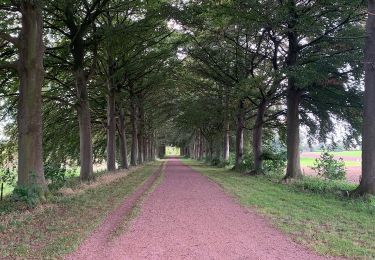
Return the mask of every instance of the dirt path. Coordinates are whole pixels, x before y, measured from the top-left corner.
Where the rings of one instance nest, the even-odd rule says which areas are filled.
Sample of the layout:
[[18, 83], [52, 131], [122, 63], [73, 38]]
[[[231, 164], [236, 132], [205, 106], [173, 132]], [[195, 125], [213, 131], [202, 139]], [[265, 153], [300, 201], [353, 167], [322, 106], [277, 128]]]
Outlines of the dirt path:
[[[164, 180], [146, 200], [142, 206], [140, 214], [131, 224], [127, 232], [121, 235], [114, 241], [103, 245], [103, 237], [98, 237], [86, 245], [84, 254], [77, 254], [71, 259], [225, 259], [325, 259], [314, 254], [298, 244], [292, 242], [290, 238], [271, 227], [264, 218], [238, 205], [215, 184], [186, 166], [176, 159], [168, 160], [165, 172]], [[102, 244], [99, 248], [98, 241]]]

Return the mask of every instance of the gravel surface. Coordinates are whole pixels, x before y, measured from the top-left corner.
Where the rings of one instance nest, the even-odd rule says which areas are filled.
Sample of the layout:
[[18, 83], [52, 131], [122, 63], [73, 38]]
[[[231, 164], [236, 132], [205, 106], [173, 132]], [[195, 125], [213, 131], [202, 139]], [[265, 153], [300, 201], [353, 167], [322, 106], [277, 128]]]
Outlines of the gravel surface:
[[111, 242], [97, 234], [84, 243], [84, 248], [80, 248], [77, 254], [71, 256], [71, 259], [221, 259], [262, 259], [266, 260], [279, 259], [327, 259], [311, 252], [302, 246], [295, 243], [287, 236], [273, 228], [265, 218], [241, 206], [222, 191], [220, 187], [192, 169], [184, 165], [177, 159], [170, 159], [167, 164], [163, 181], [145, 201], [138, 216], [130, 225], [129, 229]]

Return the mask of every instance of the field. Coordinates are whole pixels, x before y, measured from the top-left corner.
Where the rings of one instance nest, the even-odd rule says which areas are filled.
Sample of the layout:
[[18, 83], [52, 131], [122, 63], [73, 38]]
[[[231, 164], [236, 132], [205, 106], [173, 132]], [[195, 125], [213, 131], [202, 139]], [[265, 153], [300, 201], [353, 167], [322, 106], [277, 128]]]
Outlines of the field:
[[[331, 152], [331, 154], [333, 154], [336, 159], [342, 158], [344, 160], [345, 164], [347, 167], [356, 166], [361, 166], [361, 158], [362, 152], [357, 150], [355, 151], [349, 151]], [[321, 153], [322, 152], [304, 152], [302, 153], [301, 154], [301, 165], [304, 166], [313, 166], [315, 159], [320, 157]]]
[[[303, 157], [301, 159], [301, 166], [309, 167], [313, 167], [314, 166], [315, 158]], [[357, 167], [361, 166], [361, 162], [359, 161], [346, 160], [344, 159], [345, 166], [348, 167]]]
[[[346, 169], [347, 173], [347, 180], [353, 183], [359, 183], [360, 178], [361, 174], [361, 158], [362, 152], [358, 150], [353, 151], [348, 151], [332, 152], [336, 160], [342, 158], [345, 164]], [[315, 175], [315, 172], [310, 168], [314, 166], [315, 159], [320, 157], [321, 152], [301, 152], [301, 166], [304, 174], [309, 175]]]

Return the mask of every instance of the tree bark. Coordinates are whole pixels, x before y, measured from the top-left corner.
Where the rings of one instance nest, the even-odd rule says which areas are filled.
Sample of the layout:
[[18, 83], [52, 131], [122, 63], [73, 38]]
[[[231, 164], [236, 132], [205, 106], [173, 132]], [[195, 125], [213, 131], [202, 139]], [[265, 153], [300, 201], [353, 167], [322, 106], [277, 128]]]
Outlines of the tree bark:
[[[299, 108], [302, 92], [295, 83], [294, 75], [289, 75], [288, 78], [287, 101], [287, 169], [285, 179], [291, 179], [300, 177], [302, 174], [300, 164], [300, 159], [299, 146], [300, 142], [299, 129], [300, 124], [299, 113]], [[295, 27], [298, 21], [298, 16], [296, 12], [296, 4], [294, 0], [290, 0], [289, 9], [288, 34], [287, 32], [289, 48], [288, 47], [287, 65], [291, 71], [297, 63], [299, 49], [298, 38]]]
[[73, 70], [77, 94], [77, 109], [79, 125], [80, 139], [80, 179], [84, 181], [90, 181], [93, 177], [93, 152], [91, 130], [91, 119], [87, 86], [87, 74], [84, 68], [85, 64], [85, 44], [84, 37], [85, 29], [75, 23], [74, 12], [71, 5], [67, 5], [64, 11], [65, 17], [65, 23], [68, 27], [70, 32], [69, 36], [70, 42], [70, 51], [73, 56]]
[[114, 74], [113, 69], [112, 59], [109, 59], [109, 71], [108, 90], [109, 92], [107, 100], [107, 170], [112, 171], [116, 170], [116, 91], [114, 83], [113, 74]]
[[132, 90], [132, 88], [130, 92], [131, 104], [131, 115], [132, 133], [132, 137], [131, 156], [131, 162], [130, 162], [132, 166], [136, 166], [138, 162], [138, 140], [137, 117], [138, 119], [137, 112], [137, 103], [136, 98]]
[[138, 162], [140, 165], [144, 163], [144, 156], [145, 152], [144, 141], [144, 127], [145, 121], [144, 123], [145, 118], [144, 111], [143, 102], [143, 98], [140, 94], [138, 100], [139, 117], [139, 121], [138, 140]]
[[18, 129], [18, 186], [23, 187], [29, 187], [32, 185], [38, 185], [43, 193], [47, 190], [44, 174], [42, 148], [42, 98], [41, 94], [44, 78], [44, 73], [43, 60], [45, 47], [43, 41], [43, 31], [42, 10], [38, 5], [28, 1], [23, 1], [20, 7], [22, 16], [22, 26], [19, 38], [19, 54], [18, 71], [20, 79], [18, 109], [17, 119]]
[[129, 167], [127, 155], [127, 145], [126, 132], [125, 113], [124, 109], [120, 109], [119, 114], [119, 127], [118, 127], [120, 146], [120, 168], [124, 169], [128, 169]]
[[152, 134], [151, 147], [151, 160], [154, 160], [152, 161], [156, 160], [156, 141], [155, 132], [154, 130]]
[[199, 142], [198, 140], [199, 144], [199, 150], [198, 159], [201, 160], [203, 159], [204, 153], [204, 141], [203, 137], [201, 133], [199, 133], [198, 138]]
[[243, 100], [240, 100], [238, 105], [237, 122], [236, 141], [236, 152], [235, 169], [240, 169], [243, 158], [244, 148], [244, 131], [245, 121], [244, 104]]
[[78, 114], [80, 137], [80, 179], [84, 181], [90, 181], [93, 177], [93, 150], [92, 146], [91, 125], [91, 117], [90, 113], [86, 81], [83, 69], [78, 69], [75, 71], [77, 91], [80, 98], [78, 105]]
[[365, 61], [365, 82], [364, 105], [363, 125], [362, 134], [362, 178], [359, 186], [353, 193], [361, 195], [370, 194], [375, 195], [375, 112], [374, 114], [375, 108], [375, 14], [375, 0], [368, 0], [368, 17], [366, 25], [366, 29], [367, 37], [365, 43], [364, 55]]
[[253, 147], [254, 165], [254, 169], [253, 174], [259, 174], [263, 173], [263, 159], [262, 142], [263, 132], [264, 118], [267, 106], [267, 101], [263, 98], [260, 103], [257, 111], [257, 115], [254, 128], [253, 131], [253, 137], [252, 135], [253, 141], [252, 143]]
[[[300, 153], [299, 148], [300, 140], [299, 127], [300, 123], [299, 114], [299, 106], [301, 98], [301, 91], [292, 87], [288, 89], [287, 98], [287, 160], [287, 169], [285, 179], [297, 178], [302, 175], [301, 171], [300, 162]], [[292, 85], [294, 83], [289, 83]], [[289, 81], [294, 80], [290, 79]]]

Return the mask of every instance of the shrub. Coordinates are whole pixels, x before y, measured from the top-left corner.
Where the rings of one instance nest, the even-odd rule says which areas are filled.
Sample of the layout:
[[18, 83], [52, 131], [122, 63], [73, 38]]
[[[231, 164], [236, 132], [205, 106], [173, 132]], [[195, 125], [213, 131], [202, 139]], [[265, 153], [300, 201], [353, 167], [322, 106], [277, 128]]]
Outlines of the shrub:
[[53, 191], [61, 188], [66, 184], [68, 179], [72, 177], [75, 173], [75, 169], [67, 169], [58, 165], [52, 164], [46, 164], [44, 170], [45, 170], [45, 174], [46, 180], [48, 180], [49, 181], [48, 188]]
[[7, 168], [5, 169], [0, 169], [0, 182], [4, 183], [10, 186], [14, 187], [16, 183], [16, 177], [17, 175], [15, 169], [11, 169]]
[[285, 151], [273, 152], [275, 151], [267, 151], [263, 153], [264, 167], [264, 171], [267, 173], [281, 173], [285, 170], [287, 160], [287, 156]]
[[3, 199], [4, 191], [4, 185], [2, 184], [5, 184], [11, 187], [15, 187], [16, 183], [17, 176], [16, 172], [14, 168], [12, 169], [7, 168], [5, 169], [0, 169], [0, 187], [1, 199]]
[[315, 159], [314, 166], [310, 168], [313, 169], [318, 175], [326, 178], [332, 180], [344, 180], [346, 177], [345, 163], [341, 157], [339, 160], [334, 159], [334, 155], [329, 152], [330, 151], [324, 150], [320, 156], [320, 158]]
[[211, 165], [213, 166], [217, 166], [221, 165], [221, 161], [220, 158], [213, 158], [211, 161]]
[[45, 197], [45, 191], [41, 186], [37, 184], [36, 178], [37, 178], [35, 173], [34, 173], [30, 175], [31, 181], [31, 185], [27, 187], [24, 187], [17, 185], [13, 191], [12, 198], [15, 201], [21, 201], [26, 202], [27, 205], [32, 208], [39, 204], [39, 202], [43, 202], [46, 198]]

